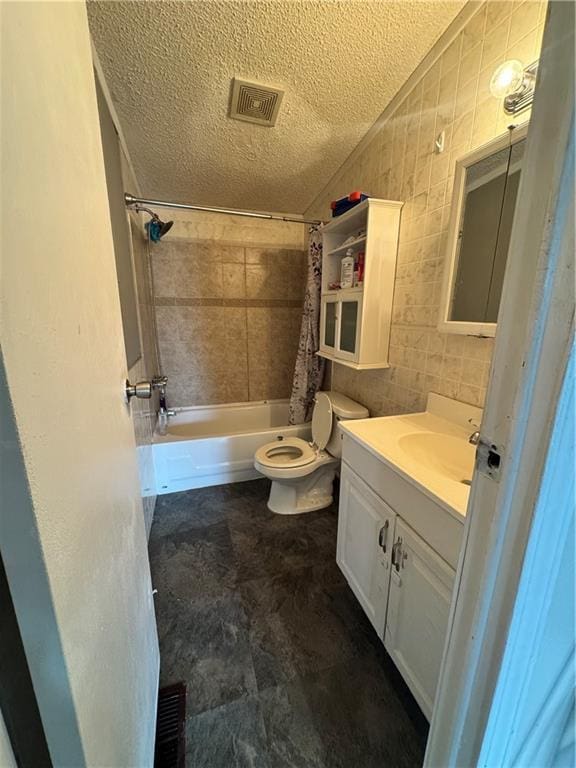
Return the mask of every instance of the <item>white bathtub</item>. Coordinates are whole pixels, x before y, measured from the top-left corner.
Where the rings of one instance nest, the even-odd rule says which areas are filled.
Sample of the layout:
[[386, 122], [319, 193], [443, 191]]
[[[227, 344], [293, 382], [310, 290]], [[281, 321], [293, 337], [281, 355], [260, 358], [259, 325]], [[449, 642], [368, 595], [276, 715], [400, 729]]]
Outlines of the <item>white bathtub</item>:
[[227, 483], [254, 479], [261, 476], [253, 467], [254, 452], [264, 444], [282, 436], [300, 437], [309, 441], [311, 435], [309, 424], [288, 426], [288, 400], [271, 400], [258, 402], [195, 407], [176, 409], [176, 415], [169, 418], [166, 435], [155, 433], [153, 451], [157, 493], [162, 494]]

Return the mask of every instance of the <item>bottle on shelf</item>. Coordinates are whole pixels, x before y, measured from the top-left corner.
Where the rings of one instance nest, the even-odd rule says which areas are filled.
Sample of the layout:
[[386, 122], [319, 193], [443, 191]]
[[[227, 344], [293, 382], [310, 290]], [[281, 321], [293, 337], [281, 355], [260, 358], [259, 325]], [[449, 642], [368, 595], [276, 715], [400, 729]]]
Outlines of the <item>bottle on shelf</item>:
[[341, 288], [344, 289], [353, 287], [354, 264], [353, 248], [349, 248], [341, 262]]
[[358, 253], [357, 283], [358, 287], [359, 286], [363, 285], [364, 274], [365, 260], [365, 255], [363, 251]]

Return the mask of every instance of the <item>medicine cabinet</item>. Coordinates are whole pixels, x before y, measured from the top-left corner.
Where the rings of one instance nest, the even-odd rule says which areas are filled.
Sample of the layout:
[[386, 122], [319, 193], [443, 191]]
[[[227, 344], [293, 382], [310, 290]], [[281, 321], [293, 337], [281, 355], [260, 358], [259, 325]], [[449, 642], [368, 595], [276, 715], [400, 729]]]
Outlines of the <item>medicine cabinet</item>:
[[459, 159], [456, 164], [451, 216], [447, 246], [446, 265], [439, 329], [444, 332], [482, 336], [495, 336], [496, 325], [523, 161], [527, 124], [511, 129], [504, 135]]

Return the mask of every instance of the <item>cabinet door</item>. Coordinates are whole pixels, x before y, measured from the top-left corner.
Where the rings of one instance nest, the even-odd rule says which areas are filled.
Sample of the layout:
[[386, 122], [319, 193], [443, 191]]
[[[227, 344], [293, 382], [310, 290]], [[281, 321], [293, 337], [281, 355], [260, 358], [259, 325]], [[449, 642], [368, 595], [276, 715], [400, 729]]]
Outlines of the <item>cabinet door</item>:
[[321, 305], [321, 310], [320, 327], [321, 331], [320, 340], [320, 351], [334, 354], [337, 343], [338, 319], [338, 301], [336, 297], [323, 297]]
[[360, 294], [354, 297], [341, 299], [338, 314], [337, 357], [354, 361], [359, 360], [359, 352], [360, 332], [362, 309], [362, 296]]
[[390, 576], [390, 555], [394, 534], [395, 514], [346, 464], [342, 462], [337, 551], [337, 562], [352, 589], [378, 634], [383, 640]]
[[395, 540], [393, 548], [388, 610], [385, 637], [385, 646], [426, 716], [430, 719], [432, 712], [447, 628], [455, 571], [441, 558], [409, 527], [399, 518], [396, 525]]

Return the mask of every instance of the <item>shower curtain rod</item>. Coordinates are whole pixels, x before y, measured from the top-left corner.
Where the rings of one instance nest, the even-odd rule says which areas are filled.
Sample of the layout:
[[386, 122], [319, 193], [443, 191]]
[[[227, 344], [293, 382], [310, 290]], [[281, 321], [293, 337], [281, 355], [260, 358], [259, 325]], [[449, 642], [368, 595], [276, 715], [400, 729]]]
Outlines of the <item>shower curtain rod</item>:
[[124, 196], [126, 207], [137, 205], [147, 205], [158, 207], [227, 214], [254, 218], [317, 225], [324, 223], [319, 220], [312, 220], [274, 214], [222, 208], [187, 204], [174, 202], [168, 202], [151, 199], [138, 198], [126, 192]]

